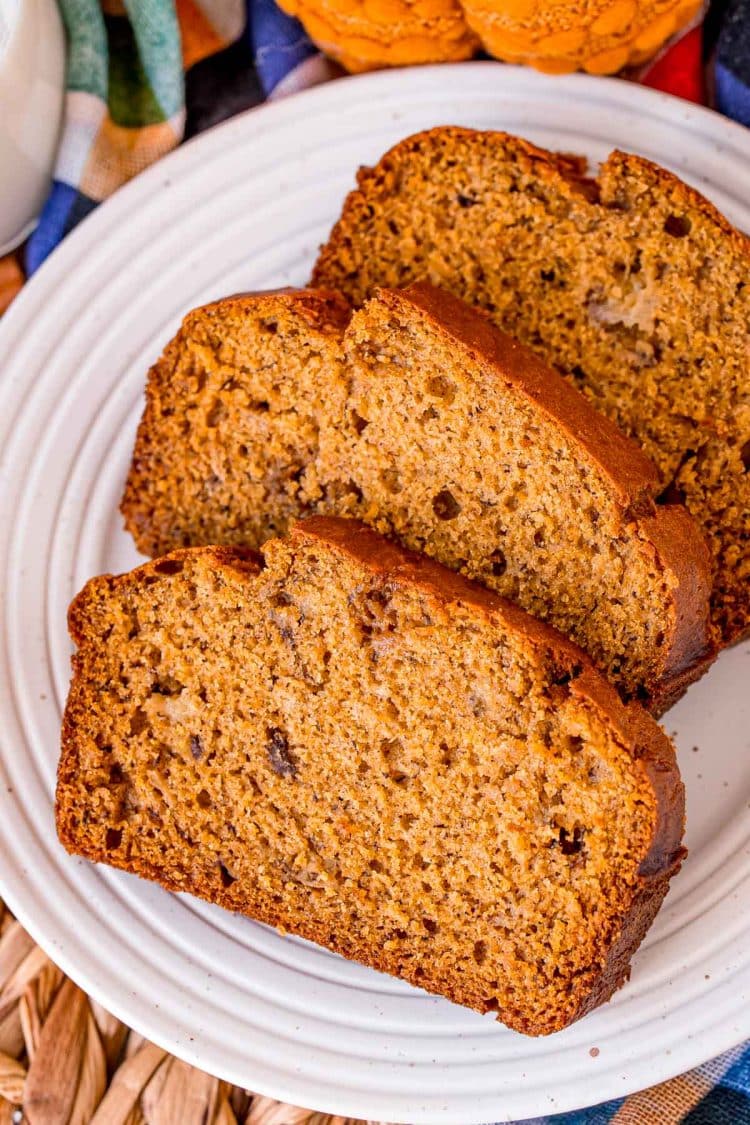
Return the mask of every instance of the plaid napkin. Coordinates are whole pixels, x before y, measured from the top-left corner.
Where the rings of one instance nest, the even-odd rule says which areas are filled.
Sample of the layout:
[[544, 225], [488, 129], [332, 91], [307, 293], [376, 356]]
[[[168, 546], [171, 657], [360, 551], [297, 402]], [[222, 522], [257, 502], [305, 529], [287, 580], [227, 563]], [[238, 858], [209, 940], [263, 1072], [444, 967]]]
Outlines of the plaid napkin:
[[[55, 181], [39, 223], [26, 248], [26, 272], [33, 272], [63, 237], [103, 199], [186, 138], [243, 109], [337, 76], [341, 71], [317, 52], [298, 23], [282, 13], [271, 0], [214, 0], [101, 0], [59, 0], [68, 38], [67, 99]], [[698, 21], [644, 67], [623, 77], [699, 102], [705, 102], [750, 127], [750, 0], [713, 4], [703, 21]], [[534, 1125], [750, 1125], [750, 1043], [675, 1079], [643, 1092], [586, 1110], [536, 1120]]]

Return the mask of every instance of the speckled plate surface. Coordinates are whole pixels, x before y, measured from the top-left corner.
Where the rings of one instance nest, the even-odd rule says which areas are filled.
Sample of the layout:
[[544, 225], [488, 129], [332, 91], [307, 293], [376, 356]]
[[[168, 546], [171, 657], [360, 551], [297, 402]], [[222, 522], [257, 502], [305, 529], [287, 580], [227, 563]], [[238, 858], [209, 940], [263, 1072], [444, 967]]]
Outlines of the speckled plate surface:
[[746, 646], [729, 651], [664, 721], [677, 738], [688, 795], [690, 856], [634, 963], [632, 979], [613, 1001], [560, 1035], [528, 1040], [493, 1022], [313, 947], [187, 897], [171, 896], [146, 882], [66, 856], [54, 837], [53, 798], [60, 718], [69, 679], [68, 601], [90, 575], [128, 568], [139, 560], [116, 511], [140, 411], [145, 372], [190, 306], [234, 291], [303, 282], [360, 163], [373, 161], [393, 142], [422, 127], [448, 123], [508, 129], [552, 148], [585, 153], [595, 162], [616, 145], [658, 159], [699, 187], [739, 226], [750, 231], [750, 133], [707, 111], [626, 83], [580, 76], [552, 79], [511, 67], [479, 63], [345, 79], [242, 116], [190, 143], [125, 188], [80, 226], [38, 273], [0, 324], [0, 588], [3, 594], [0, 657], [0, 891], [32, 935], [74, 980], [136, 1029], [188, 1061], [244, 1086], [316, 1109], [392, 1121], [461, 1123], [507, 1120], [591, 1104], [666, 1079], [750, 1036], [750, 652]]

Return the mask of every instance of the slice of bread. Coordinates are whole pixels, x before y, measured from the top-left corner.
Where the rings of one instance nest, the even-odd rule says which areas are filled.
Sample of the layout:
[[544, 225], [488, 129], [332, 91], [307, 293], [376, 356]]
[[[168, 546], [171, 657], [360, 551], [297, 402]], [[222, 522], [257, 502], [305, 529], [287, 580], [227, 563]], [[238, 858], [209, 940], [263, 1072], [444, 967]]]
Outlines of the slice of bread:
[[713, 657], [708, 614], [709, 568], [707, 551], [695, 524], [682, 506], [654, 506], [658, 474], [642, 453], [580, 395], [525, 348], [499, 333], [488, 320], [445, 292], [421, 284], [406, 292], [382, 292], [355, 315], [344, 332], [345, 309], [332, 297], [302, 291], [230, 298], [191, 313], [149, 378], [147, 401], [123, 502], [126, 521], [140, 549], [155, 556], [180, 546], [240, 542], [253, 547], [286, 529], [294, 517], [323, 513], [355, 516], [510, 598], [574, 638], [629, 696], [641, 695], [653, 710], [663, 710]]
[[499, 1018], [517, 1030], [538, 1035], [558, 1030], [606, 999], [627, 978], [629, 960], [645, 933], [682, 858], [684, 796], [672, 744], [638, 704], [625, 705], [577, 647], [509, 603], [421, 556], [411, 555], [355, 521], [317, 517], [293, 528], [290, 539], [267, 542], [262, 560], [243, 550], [211, 547], [180, 551], [119, 577], [93, 579], [71, 606], [68, 624], [78, 649], [64, 722], [57, 792], [57, 827], [65, 848], [237, 910]]
[[585, 160], [544, 151], [507, 134], [446, 127], [406, 138], [370, 169], [363, 169], [314, 271], [314, 284], [337, 288], [358, 306], [380, 285], [400, 287], [424, 277], [488, 311], [497, 325], [523, 341], [566, 376], [641, 446], [658, 467], [666, 497], [683, 499], [707, 533], [716, 565], [712, 612], [727, 644], [750, 629], [750, 243], [705, 200], [667, 171], [637, 156], [613, 152], [595, 180], [584, 179]]

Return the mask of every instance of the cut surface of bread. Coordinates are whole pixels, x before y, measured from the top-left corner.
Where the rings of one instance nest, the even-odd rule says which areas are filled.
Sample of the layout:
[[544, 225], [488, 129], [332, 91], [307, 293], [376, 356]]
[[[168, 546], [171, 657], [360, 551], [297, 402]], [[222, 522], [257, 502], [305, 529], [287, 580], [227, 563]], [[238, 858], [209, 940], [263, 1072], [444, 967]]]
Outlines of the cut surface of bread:
[[560, 1029], [605, 999], [626, 979], [630, 958], [646, 931], [682, 858], [684, 795], [671, 743], [638, 703], [624, 704], [578, 648], [521, 610], [422, 556], [411, 555], [355, 521], [318, 517], [296, 526], [288, 539], [267, 542], [261, 559], [246, 550], [208, 547], [179, 551], [122, 576], [92, 579], [70, 607], [69, 626], [78, 649], [64, 721], [56, 807], [58, 834], [66, 848], [250, 915], [499, 1018], [518, 1031], [540, 1035]]
[[642, 452], [557, 375], [462, 302], [426, 284], [404, 292], [382, 291], [341, 328], [348, 315], [340, 301], [307, 291], [230, 298], [192, 313], [149, 376], [147, 404], [122, 505], [139, 549], [154, 555], [185, 545], [240, 543], [255, 547], [309, 513], [352, 515], [493, 589], [572, 636], [628, 695], [642, 695], [654, 710], [664, 709], [713, 657], [708, 614], [709, 569], [707, 549], [694, 522], [682, 506], [653, 504], [659, 477]]
[[380, 286], [402, 287], [424, 277], [487, 311], [498, 326], [526, 343], [573, 382], [601, 410], [637, 441], [658, 467], [666, 496], [682, 499], [704, 528], [715, 560], [713, 614], [727, 644], [739, 638], [750, 628], [750, 245], [703, 197], [665, 170], [637, 156], [615, 152], [603, 163], [597, 180], [584, 179], [585, 160], [547, 152], [508, 134], [444, 127], [404, 139], [373, 168], [365, 168], [316, 264], [313, 284], [337, 288], [357, 306]]

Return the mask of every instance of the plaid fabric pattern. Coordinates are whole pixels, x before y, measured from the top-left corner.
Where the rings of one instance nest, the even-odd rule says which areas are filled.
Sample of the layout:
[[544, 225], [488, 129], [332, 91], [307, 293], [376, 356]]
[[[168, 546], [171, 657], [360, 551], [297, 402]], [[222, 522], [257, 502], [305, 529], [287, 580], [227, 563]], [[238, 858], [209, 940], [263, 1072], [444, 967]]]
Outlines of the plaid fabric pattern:
[[53, 186], [26, 253], [27, 272], [33, 272], [68, 232], [98, 204], [123, 184], [175, 147], [184, 138], [186, 127], [186, 74], [243, 36], [246, 18], [243, 0], [150, 0], [59, 0], [68, 45], [64, 121]]
[[628, 1097], [571, 1113], [532, 1119], [526, 1125], [748, 1125], [750, 1121], [750, 1044], [745, 1044], [681, 1076]]
[[[245, 108], [337, 76], [341, 72], [317, 52], [298, 23], [284, 14], [269, 0], [213, 0], [91, 0], [58, 0], [68, 38], [67, 99], [54, 185], [26, 252], [27, 272], [32, 272], [79, 221], [116, 189], [186, 138]], [[714, 3], [706, 15], [639, 71], [622, 76], [700, 103], [710, 99], [717, 109], [750, 127], [750, 0]], [[562, 1115], [537, 1118], [529, 1125], [750, 1125], [750, 1044], [745, 1044], [680, 1077], [623, 1099]]]

